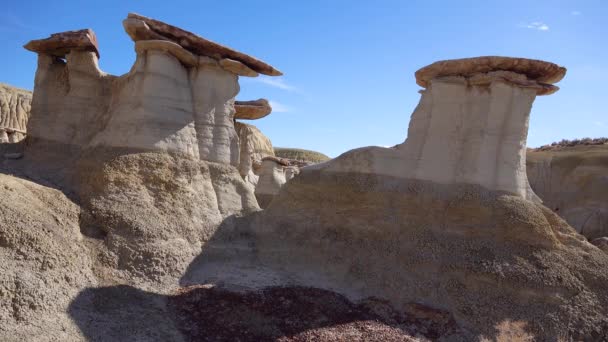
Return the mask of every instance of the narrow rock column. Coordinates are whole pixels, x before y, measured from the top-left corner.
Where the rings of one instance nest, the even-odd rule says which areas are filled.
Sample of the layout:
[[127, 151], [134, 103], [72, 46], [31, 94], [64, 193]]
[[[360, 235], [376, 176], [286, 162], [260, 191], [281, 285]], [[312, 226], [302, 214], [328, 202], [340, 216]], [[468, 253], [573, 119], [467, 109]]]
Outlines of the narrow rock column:
[[238, 76], [225, 70], [215, 61], [204, 56], [199, 56], [199, 66], [190, 70], [190, 80], [194, 96], [193, 103], [198, 146], [201, 159], [216, 162], [230, 164], [237, 167], [239, 163], [239, 140], [234, 125], [234, 118], [235, 110], [234, 106], [235, 98], [239, 91]]

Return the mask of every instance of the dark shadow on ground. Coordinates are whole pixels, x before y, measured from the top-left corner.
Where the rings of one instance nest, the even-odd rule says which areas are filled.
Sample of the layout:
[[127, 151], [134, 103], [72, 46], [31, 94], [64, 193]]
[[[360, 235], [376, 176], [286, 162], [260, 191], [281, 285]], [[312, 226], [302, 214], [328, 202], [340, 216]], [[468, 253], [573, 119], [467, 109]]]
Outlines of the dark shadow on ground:
[[128, 286], [114, 286], [83, 290], [70, 306], [69, 313], [89, 341], [269, 341], [409, 341], [414, 336], [424, 336], [432, 340], [454, 334], [457, 330], [456, 324], [449, 314], [421, 306], [412, 307], [410, 311], [419, 315], [399, 315], [385, 302], [372, 299], [356, 304], [352, 303], [342, 295], [326, 290], [302, 287], [271, 287], [258, 291], [241, 293], [210, 286], [195, 286], [181, 289], [176, 295], [165, 296], [144, 291]]

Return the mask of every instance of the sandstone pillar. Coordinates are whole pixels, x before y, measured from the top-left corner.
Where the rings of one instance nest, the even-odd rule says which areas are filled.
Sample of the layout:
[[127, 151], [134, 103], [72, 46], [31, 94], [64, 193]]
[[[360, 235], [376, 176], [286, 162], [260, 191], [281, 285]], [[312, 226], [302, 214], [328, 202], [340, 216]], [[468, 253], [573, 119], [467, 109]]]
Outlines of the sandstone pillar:
[[418, 84], [424, 87], [420, 103], [412, 115], [407, 140], [399, 148], [409, 162], [406, 172], [410, 177], [444, 183], [468, 183], [479, 184], [489, 189], [506, 191], [528, 197], [529, 188], [525, 164], [526, 144], [530, 112], [536, 96], [554, 93], [558, 88], [549, 84], [561, 80], [566, 70], [551, 63], [533, 60], [499, 57], [481, 57], [467, 59], [438, 62], [419, 70], [416, 74]]

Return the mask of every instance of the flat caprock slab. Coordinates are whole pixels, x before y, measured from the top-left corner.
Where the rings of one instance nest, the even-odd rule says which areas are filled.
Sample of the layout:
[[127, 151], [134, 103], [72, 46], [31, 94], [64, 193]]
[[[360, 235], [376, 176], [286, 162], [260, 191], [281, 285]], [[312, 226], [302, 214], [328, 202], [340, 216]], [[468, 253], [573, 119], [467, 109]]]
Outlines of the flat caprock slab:
[[458, 76], [469, 77], [481, 73], [486, 73], [496, 71], [506, 71], [524, 75], [530, 80], [546, 84], [551, 84], [559, 82], [566, 75], [566, 68], [553, 63], [539, 60], [521, 58], [494, 56], [485, 56], [481, 57], [468, 58], [439, 61], [422, 68], [418, 70], [415, 74], [417, 84], [426, 88], [430, 80], [434, 78], [452, 76]]
[[86, 51], [95, 52], [98, 58], [100, 57], [96, 35], [91, 29], [82, 29], [80, 30], [63, 32], [52, 34], [49, 38], [29, 41], [24, 47], [26, 49], [38, 53], [45, 53], [56, 57], [65, 58], [68, 53], [72, 50]]
[[269, 103], [267, 99], [257, 99], [259, 100], [247, 101], [235, 101], [235, 119], [256, 120], [264, 117], [268, 115], [272, 112], [272, 108]]
[[232, 49], [199, 36], [193, 33], [160, 21], [133, 13], [129, 13], [127, 19], [123, 20], [123, 25], [126, 31], [134, 41], [147, 40], [168, 40], [176, 43], [196, 55], [211, 57], [218, 60], [225, 59], [230, 59], [241, 62], [252, 70], [261, 74], [272, 76], [279, 76], [283, 73], [272, 66], [256, 58]]

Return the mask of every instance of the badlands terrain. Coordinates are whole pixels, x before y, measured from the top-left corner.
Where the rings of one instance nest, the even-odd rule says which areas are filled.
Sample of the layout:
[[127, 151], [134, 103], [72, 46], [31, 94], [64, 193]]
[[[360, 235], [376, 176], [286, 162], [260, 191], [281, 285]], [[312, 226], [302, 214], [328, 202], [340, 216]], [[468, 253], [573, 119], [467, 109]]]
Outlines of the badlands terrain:
[[549, 62], [520, 58], [489, 56], [435, 62], [416, 72], [416, 82], [422, 88], [420, 102], [412, 113], [406, 141], [393, 147], [361, 147], [331, 159], [321, 153], [293, 148], [277, 148], [252, 122], [273, 112], [267, 99], [237, 101], [240, 77], [277, 76], [282, 72], [267, 63], [174, 26], [136, 14], [129, 14], [122, 24], [138, 55], [129, 73], [119, 76], [104, 73], [97, 64], [102, 52], [92, 29], [64, 32], [26, 43], [25, 47], [39, 56], [33, 92], [0, 85], [0, 341], [589, 341], [606, 341], [608, 334], [608, 144], [526, 148], [530, 113], [535, 97], [554, 94], [567, 69]]

